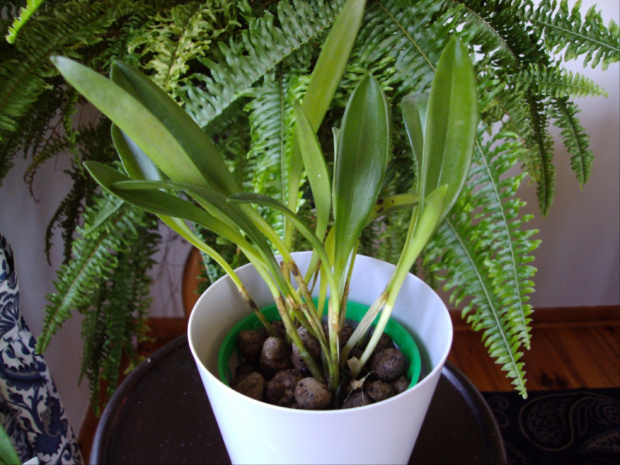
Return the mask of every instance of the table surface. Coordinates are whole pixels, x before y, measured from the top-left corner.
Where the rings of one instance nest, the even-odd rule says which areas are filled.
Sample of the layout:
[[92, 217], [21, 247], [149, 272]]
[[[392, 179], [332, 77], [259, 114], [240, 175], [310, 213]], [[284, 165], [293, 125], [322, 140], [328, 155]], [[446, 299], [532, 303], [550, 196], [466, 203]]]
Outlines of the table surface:
[[[181, 336], [156, 352], [133, 371], [119, 387], [102, 414], [94, 439], [90, 460], [90, 464], [154, 464], [231, 463], [226, 450], [185, 336]], [[464, 375], [449, 363], [444, 369], [409, 463], [492, 464], [506, 463], [505, 451], [497, 425], [489, 408], [479, 392]]]

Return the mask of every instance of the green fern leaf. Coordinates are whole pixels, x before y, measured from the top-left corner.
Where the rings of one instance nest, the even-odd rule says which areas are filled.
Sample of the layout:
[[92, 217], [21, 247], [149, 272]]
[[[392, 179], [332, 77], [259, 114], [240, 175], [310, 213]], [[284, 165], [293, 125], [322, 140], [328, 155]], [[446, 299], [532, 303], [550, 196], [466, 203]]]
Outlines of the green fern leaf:
[[531, 90], [537, 94], [550, 96], [557, 99], [563, 97], [608, 96], [606, 91], [589, 79], [582, 75], [573, 73], [556, 67], [543, 67], [536, 64], [530, 64], [528, 68], [520, 72], [516, 77], [517, 89], [521, 87]]
[[19, 16], [14, 19], [13, 24], [9, 28], [8, 33], [6, 36], [6, 41], [12, 44], [15, 43], [16, 38], [19, 31], [42, 4], [44, 0], [28, 0], [26, 6], [20, 10]]
[[4, 83], [0, 90], [0, 128], [13, 131], [17, 130], [19, 117], [24, 115], [42, 92], [52, 86], [45, 78], [57, 75], [47, 58], [53, 53], [61, 53], [76, 56], [73, 47], [77, 41], [85, 45], [92, 45], [99, 41], [114, 19], [112, 9], [100, 2], [89, 4], [78, 2], [70, 2], [62, 6], [62, 14], [31, 19], [14, 46], [21, 56], [11, 61], [3, 62], [0, 67], [0, 79]]
[[601, 16], [594, 6], [589, 9], [583, 18], [580, 11], [581, 2], [576, 2], [572, 9], [569, 9], [568, 0], [563, 0], [559, 3], [555, 0], [544, 0], [538, 5], [530, 5], [526, 12], [526, 17], [539, 31], [539, 35], [544, 38], [547, 48], [554, 54], [563, 53], [566, 61], [578, 58], [583, 56], [584, 66], [589, 65], [594, 68], [601, 62], [604, 70], [610, 64], [616, 62], [620, 59], [620, 31], [617, 24], [612, 20], [607, 29], [604, 25]]
[[183, 98], [186, 110], [196, 121], [202, 127], [206, 126], [241, 96], [267, 73], [273, 70], [277, 64], [293, 54], [304, 45], [318, 40], [329, 28], [342, 4], [342, 0], [331, 2], [321, 1], [312, 6], [299, 0], [278, 2], [276, 17], [266, 10], [263, 17], [256, 19], [251, 19], [248, 27], [239, 37], [227, 44], [220, 42], [220, 57], [215, 60], [207, 58], [200, 60], [209, 71], [209, 75], [198, 73], [190, 76], [191, 83], [187, 87], [187, 93]]
[[128, 52], [144, 63], [142, 67], [153, 72], [152, 79], [156, 83], [173, 98], [179, 99], [178, 85], [189, 71], [191, 63], [199, 57], [205, 56], [213, 41], [240, 24], [235, 21], [235, 5], [227, 1], [219, 0], [203, 4], [195, 3], [175, 6], [164, 14], [158, 14], [144, 25], [141, 30], [134, 33], [128, 44]]
[[[426, 0], [419, 2], [413, 7], [405, 2], [394, 0], [387, 0], [369, 4], [365, 22], [358, 36], [359, 49], [356, 53], [362, 66], [367, 69], [371, 68], [370, 64], [386, 57], [394, 57], [395, 80], [400, 82], [398, 95], [419, 92], [429, 87], [434, 73], [434, 67], [454, 25], [454, 21], [446, 20], [456, 13], [452, 11], [446, 13], [444, 2]], [[386, 82], [380, 78], [380, 82]]]
[[[149, 229], [156, 227], [156, 222], [150, 219], [145, 228], [139, 228], [135, 239], [126, 250], [115, 255], [117, 265], [114, 270], [114, 278], [97, 281], [96, 291], [89, 305], [78, 309], [84, 316], [82, 331], [84, 346], [80, 379], [84, 377], [88, 378], [92, 407], [96, 414], [100, 414], [100, 408], [117, 388], [123, 358], [128, 356], [130, 363], [136, 363], [136, 357], [133, 340], [143, 341], [146, 328], [144, 323], [150, 302], [149, 291], [151, 281], [146, 271], [155, 263], [151, 257], [160, 238]], [[103, 382], [108, 388], [101, 389]], [[104, 202], [104, 209], [108, 207]]]
[[576, 105], [565, 98], [555, 100], [550, 112], [557, 126], [561, 129], [560, 136], [569, 154], [571, 155], [570, 160], [571, 167], [576, 176], [582, 189], [589, 178], [592, 170], [594, 156], [589, 147], [589, 137], [576, 116], [579, 111]]
[[528, 295], [534, 290], [531, 278], [536, 270], [528, 264], [533, 258], [530, 253], [538, 246], [538, 242], [530, 240], [535, 231], [524, 230], [523, 226], [531, 217], [521, 217], [518, 212], [523, 203], [516, 197], [517, 189], [524, 175], [510, 176], [506, 173], [519, 161], [519, 152], [525, 150], [512, 133], [497, 133], [483, 145], [479, 144], [468, 182], [456, 208], [445, 224], [440, 227], [435, 237], [427, 249], [425, 260], [435, 264], [430, 268], [446, 281], [446, 289], [454, 289], [451, 299], [457, 304], [469, 297], [462, 313], [475, 330], [482, 330], [485, 343], [489, 346], [491, 354], [509, 375], [517, 389], [524, 395], [524, 374], [522, 370], [520, 346], [530, 347], [530, 316], [532, 312]]
[[537, 182], [537, 195], [540, 209], [542, 216], [546, 216], [552, 204], [555, 193], [555, 167], [552, 162], [553, 160], [553, 142], [548, 130], [548, 119], [544, 109], [543, 102], [531, 93], [527, 92], [527, 99], [530, 115], [530, 123], [532, 130], [532, 139], [536, 150], [534, 153], [533, 175]]
[[83, 351], [79, 380], [80, 384], [85, 376], [87, 378], [89, 386], [89, 399], [91, 407], [97, 416], [99, 415], [101, 410], [99, 400], [100, 396], [101, 376], [101, 362], [107, 355], [105, 344], [105, 316], [103, 305], [105, 298], [105, 282], [99, 288], [91, 303], [90, 311], [85, 312], [84, 318], [82, 322], [82, 329]]
[[[83, 237], [84, 230], [88, 228], [88, 222], [84, 228], [78, 228], [78, 232], [82, 237], [73, 242], [73, 254], [75, 259], [60, 267], [57, 272], [58, 279], [55, 283], [58, 292], [48, 294], [48, 305], [45, 312], [43, 329], [37, 343], [37, 351], [43, 352], [49, 344], [51, 338], [71, 315], [73, 310], [86, 308], [90, 306], [92, 294], [98, 287], [91, 283], [109, 280], [118, 264], [118, 259], [114, 254], [124, 250], [137, 236], [139, 228], [144, 226], [147, 217], [145, 213], [136, 209], [126, 207], [111, 219], [104, 230], [100, 229], [95, 233], [87, 238]], [[92, 214], [109, 202], [117, 202], [107, 197], [102, 197], [99, 201], [99, 206], [92, 210]], [[87, 215], [86, 222], [90, 221]]]

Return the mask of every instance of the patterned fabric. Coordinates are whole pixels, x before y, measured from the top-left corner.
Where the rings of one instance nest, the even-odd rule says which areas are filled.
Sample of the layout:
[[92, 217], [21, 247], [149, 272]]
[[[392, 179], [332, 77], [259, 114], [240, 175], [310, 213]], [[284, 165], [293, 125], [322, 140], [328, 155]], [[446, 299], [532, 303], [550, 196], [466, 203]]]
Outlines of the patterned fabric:
[[55, 386], [43, 358], [35, 352], [35, 339], [21, 316], [19, 309], [19, 292], [12, 251], [4, 237], [0, 234], [0, 421], [11, 438], [18, 454], [24, 462], [36, 456], [42, 464], [82, 464], [82, 458], [74, 435], [70, 427]]
[[575, 389], [555, 391], [529, 391], [528, 399], [524, 400], [515, 393], [496, 393], [488, 392], [482, 393], [494, 414], [503, 437], [509, 465], [528, 465], [532, 464], [559, 465], [608, 465], [620, 463], [620, 389]]

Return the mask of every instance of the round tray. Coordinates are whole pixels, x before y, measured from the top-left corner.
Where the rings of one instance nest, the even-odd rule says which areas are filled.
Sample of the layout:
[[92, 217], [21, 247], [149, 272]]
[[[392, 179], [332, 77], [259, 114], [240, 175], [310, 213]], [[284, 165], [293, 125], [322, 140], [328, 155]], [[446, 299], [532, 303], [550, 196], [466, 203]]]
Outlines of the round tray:
[[[90, 464], [137, 464], [190, 464], [231, 463], [185, 337], [181, 336], [156, 352], [135, 369], [119, 387], [104, 411], [95, 434], [90, 459]], [[409, 463], [494, 464], [506, 464], [506, 457], [498, 427], [489, 408], [479, 392], [464, 375], [449, 363], [444, 369]]]

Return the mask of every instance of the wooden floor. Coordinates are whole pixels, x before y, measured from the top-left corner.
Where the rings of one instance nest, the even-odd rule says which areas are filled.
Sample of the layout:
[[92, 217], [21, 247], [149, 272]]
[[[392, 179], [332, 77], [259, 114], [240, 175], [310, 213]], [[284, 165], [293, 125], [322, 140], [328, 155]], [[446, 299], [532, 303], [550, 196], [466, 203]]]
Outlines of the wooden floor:
[[[543, 309], [535, 313], [531, 341], [531, 349], [525, 352], [522, 360], [525, 364], [528, 390], [549, 390], [562, 389], [620, 387], [620, 306], [600, 308]], [[482, 391], [506, 391], [512, 389], [511, 385], [497, 365], [491, 362], [481, 341], [480, 335], [471, 331], [466, 325], [459, 321], [455, 325], [454, 341], [449, 359]]]
[[[523, 355], [527, 377], [527, 390], [546, 390], [584, 388], [620, 388], [620, 306], [590, 308], [542, 309], [535, 313], [532, 334], [532, 348]], [[457, 314], [452, 314], [455, 328], [453, 345], [449, 359], [482, 391], [512, 391], [511, 385], [502, 372], [489, 358], [478, 333], [474, 333], [462, 321]], [[156, 319], [151, 322], [151, 335], [155, 340], [140, 346], [140, 353], [146, 356], [185, 332], [185, 321], [181, 319]], [[78, 439], [84, 458], [88, 459], [98, 419], [89, 413], [82, 426]]]

